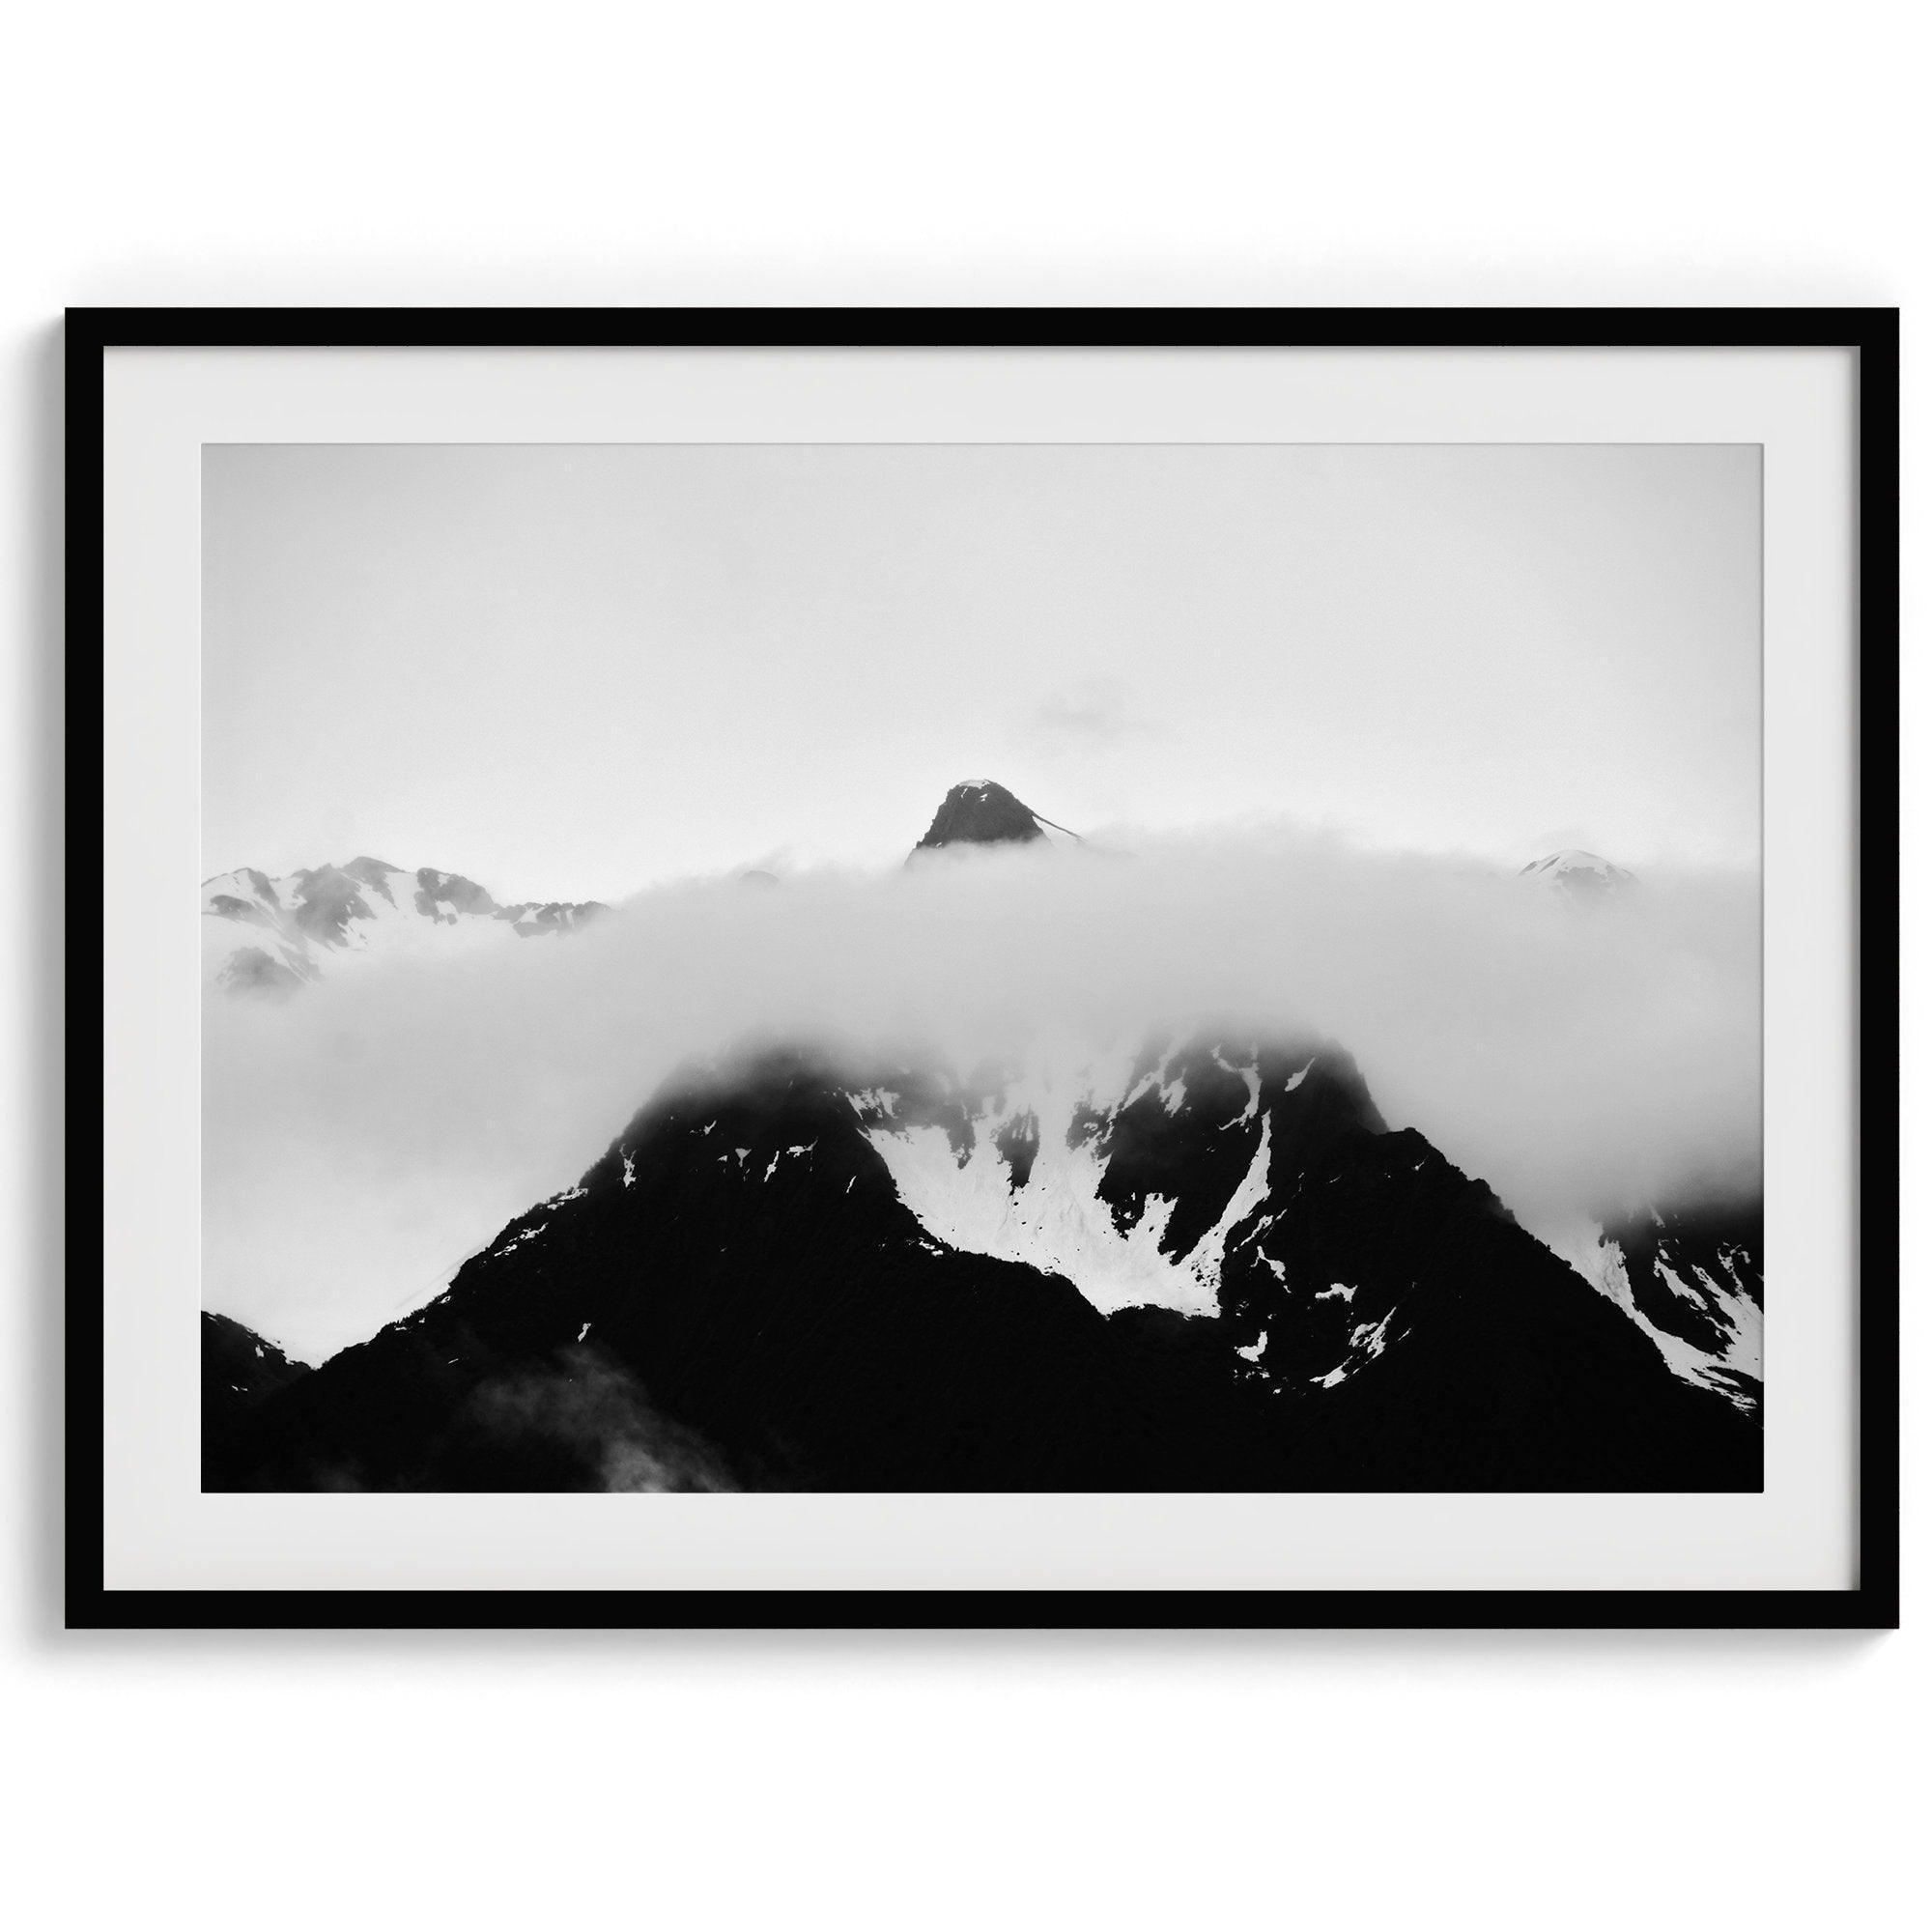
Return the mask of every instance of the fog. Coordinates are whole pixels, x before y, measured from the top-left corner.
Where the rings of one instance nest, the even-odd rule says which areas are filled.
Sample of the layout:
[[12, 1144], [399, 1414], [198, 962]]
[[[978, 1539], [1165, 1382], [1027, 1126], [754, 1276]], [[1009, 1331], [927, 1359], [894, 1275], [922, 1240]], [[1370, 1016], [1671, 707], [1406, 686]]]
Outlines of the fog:
[[210, 998], [204, 1031], [204, 1263], [206, 1301], [316, 1361], [430, 1296], [505, 1220], [577, 1178], [677, 1063], [761, 1032], [865, 1051], [929, 1047], [961, 1061], [1047, 1037], [1096, 1044], [1157, 1028], [1326, 1034], [1352, 1052], [1390, 1125], [1416, 1127], [1536, 1228], [1594, 1207], [1755, 1188], [1759, 1170], [1759, 943], [1757, 877], [1747, 871], [1651, 872], [1619, 903], [1585, 913], [1538, 887], [1457, 858], [1367, 851], [1273, 824], [1168, 838], [1122, 827], [1094, 850], [945, 856], [903, 871], [797, 873], [776, 892], [714, 880], [654, 889], [575, 937], [512, 943], [458, 958], [343, 964], [327, 981], [276, 1007]]

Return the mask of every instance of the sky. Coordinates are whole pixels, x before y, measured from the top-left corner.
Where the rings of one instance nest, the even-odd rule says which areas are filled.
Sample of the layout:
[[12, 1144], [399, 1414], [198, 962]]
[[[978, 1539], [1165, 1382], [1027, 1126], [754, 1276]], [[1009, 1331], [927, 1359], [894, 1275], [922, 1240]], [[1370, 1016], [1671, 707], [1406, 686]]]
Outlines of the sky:
[[957, 780], [996, 778], [1051, 819], [1082, 831], [1289, 821], [1384, 848], [1467, 852], [1509, 867], [1577, 844], [1631, 866], [1756, 864], [1759, 835], [1759, 460], [1754, 446], [215, 446], [204, 458], [204, 877], [246, 864], [274, 874], [361, 855], [468, 873], [502, 900], [624, 896], [645, 886], [742, 867], [895, 861]]

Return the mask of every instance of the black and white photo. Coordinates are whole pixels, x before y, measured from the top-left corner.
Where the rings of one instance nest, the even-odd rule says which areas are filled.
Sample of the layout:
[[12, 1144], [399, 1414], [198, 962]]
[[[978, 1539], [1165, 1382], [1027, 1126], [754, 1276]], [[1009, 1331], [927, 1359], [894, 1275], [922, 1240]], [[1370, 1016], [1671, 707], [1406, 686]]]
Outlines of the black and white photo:
[[209, 443], [202, 456], [202, 1485], [212, 1492], [1757, 1492], [1778, 1383], [1778, 1304], [1766, 1309], [1762, 1127], [1762, 469], [1754, 443], [382, 444]]

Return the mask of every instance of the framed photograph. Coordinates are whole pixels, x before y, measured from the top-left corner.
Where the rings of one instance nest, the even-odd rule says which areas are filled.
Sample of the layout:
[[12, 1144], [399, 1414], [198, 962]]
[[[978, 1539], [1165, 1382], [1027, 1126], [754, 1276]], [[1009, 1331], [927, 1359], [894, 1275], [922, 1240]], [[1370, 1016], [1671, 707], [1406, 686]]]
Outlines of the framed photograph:
[[1897, 1614], [1897, 316], [1891, 310], [71, 311], [67, 329], [71, 869], [99, 868], [101, 955], [70, 944], [68, 1615], [71, 1626], [1891, 1626]]

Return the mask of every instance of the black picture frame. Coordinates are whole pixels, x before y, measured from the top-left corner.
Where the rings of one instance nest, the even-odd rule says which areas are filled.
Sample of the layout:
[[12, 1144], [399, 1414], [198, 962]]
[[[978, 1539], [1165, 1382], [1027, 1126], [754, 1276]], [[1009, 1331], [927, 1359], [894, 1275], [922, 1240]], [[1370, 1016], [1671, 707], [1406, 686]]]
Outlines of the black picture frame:
[[171, 348], [798, 348], [1686, 349], [1829, 347], [1856, 352], [1856, 1183], [1858, 1584], [1847, 1590], [825, 1591], [107, 1590], [103, 1579], [102, 1204], [72, 1179], [95, 1170], [103, 1127], [102, 982], [71, 952], [67, 979], [66, 1618], [69, 1628], [1046, 1629], [1893, 1628], [1898, 1624], [1899, 1438], [1899, 946], [1898, 311], [1889, 308], [1235, 309], [425, 308], [74, 308], [66, 315], [67, 830], [76, 850], [102, 835], [103, 369], [109, 350]]

